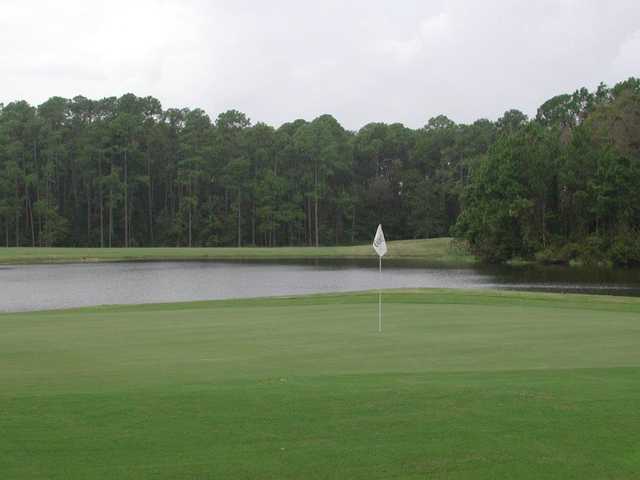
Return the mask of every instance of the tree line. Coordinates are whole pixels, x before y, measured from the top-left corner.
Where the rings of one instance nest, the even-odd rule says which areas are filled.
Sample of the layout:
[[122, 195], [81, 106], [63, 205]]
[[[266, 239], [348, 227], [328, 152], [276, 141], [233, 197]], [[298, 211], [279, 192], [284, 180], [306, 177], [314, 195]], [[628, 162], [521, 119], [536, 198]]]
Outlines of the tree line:
[[459, 214], [459, 185], [467, 174], [463, 158], [484, 153], [492, 142], [497, 127], [484, 119], [465, 127], [442, 116], [430, 120], [424, 129], [412, 130], [400, 124], [372, 123], [355, 132], [345, 130], [331, 115], [323, 115], [311, 121], [297, 120], [275, 128], [263, 123], [252, 124], [245, 114], [234, 110], [221, 113], [213, 122], [201, 109], [163, 109], [157, 98], [128, 95], [94, 101], [80, 96], [70, 99], [54, 97], [35, 108], [24, 101], [9, 103], [0, 110], [0, 232], [7, 246], [218, 246], [330, 245], [370, 241], [372, 225], [382, 222], [391, 238], [445, 236]]
[[584, 89], [554, 97], [540, 106], [534, 119], [528, 121], [523, 115], [503, 134], [497, 136], [487, 153], [474, 161], [470, 180], [462, 195], [463, 209], [454, 231], [458, 235], [468, 240], [475, 252], [488, 261], [502, 261], [515, 258], [534, 259], [549, 263], [611, 263], [621, 265], [640, 264], [640, 79], [631, 78], [610, 88], [601, 84], [594, 93]]
[[639, 184], [638, 179], [639, 81], [632, 78], [611, 88], [601, 85], [595, 93], [583, 89], [547, 100], [532, 120], [517, 110], [509, 110], [495, 122], [484, 119], [461, 125], [442, 115], [429, 120], [423, 128], [411, 129], [399, 124], [371, 123], [354, 132], [345, 129], [329, 114], [310, 121], [296, 120], [276, 128], [259, 122], [254, 124], [241, 112], [231, 109], [212, 121], [202, 109], [163, 109], [157, 98], [128, 95], [99, 99], [53, 97], [37, 107], [20, 100], [0, 107], [0, 231], [6, 246], [231, 246], [330, 245], [369, 242], [374, 228], [381, 221], [389, 238], [429, 238], [455, 233], [485, 260], [498, 261], [517, 256], [565, 260], [590, 245], [594, 251], [625, 250], [637, 234]]

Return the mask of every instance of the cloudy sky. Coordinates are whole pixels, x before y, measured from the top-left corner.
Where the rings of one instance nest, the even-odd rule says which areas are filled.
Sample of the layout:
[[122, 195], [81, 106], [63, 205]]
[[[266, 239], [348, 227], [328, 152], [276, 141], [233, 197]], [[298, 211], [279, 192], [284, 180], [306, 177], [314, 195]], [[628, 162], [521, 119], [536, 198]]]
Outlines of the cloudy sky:
[[276, 125], [298, 118], [310, 119], [322, 113], [331, 113], [346, 127], [354, 130], [371, 121], [401, 122], [411, 127], [423, 126], [429, 117], [442, 113], [461, 123], [483, 117], [495, 119], [507, 108], [518, 108], [531, 115], [546, 98], [584, 86], [593, 88], [601, 81], [610, 84], [640, 73], [640, 2], [636, 0], [312, 0], [235, 0], [225, 1], [173, 0], [72, 0], [58, 1], [2, 0], [0, 12], [0, 103], [24, 98], [35, 105], [54, 95], [72, 97], [78, 94], [96, 98], [132, 92], [141, 96], [151, 95], [160, 99], [164, 107], [202, 107], [214, 118], [220, 112], [233, 107], [246, 113], [251, 119]]

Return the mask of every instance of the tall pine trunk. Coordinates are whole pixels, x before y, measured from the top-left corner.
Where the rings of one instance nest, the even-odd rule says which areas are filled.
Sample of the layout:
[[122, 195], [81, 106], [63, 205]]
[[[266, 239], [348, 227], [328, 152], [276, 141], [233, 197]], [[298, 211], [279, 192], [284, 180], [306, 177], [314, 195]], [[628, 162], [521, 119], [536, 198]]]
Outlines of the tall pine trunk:
[[50, 223], [49, 219], [50, 201], [50, 186], [51, 180], [49, 172], [49, 169], [47, 169], [46, 188], [46, 200], [45, 223], [45, 231], [46, 237], [45, 242], [45, 246], [50, 246]]
[[242, 241], [241, 220], [241, 192], [242, 191], [238, 190], [238, 203], [237, 224], [237, 230], [238, 228], [237, 237], [237, 246], [240, 247], [242, 246]]
[[129, 243], [129, 229], [128, 206], [128, 164], [127, 149], [125, 149], [124, 154], [124, 247], [128, 249]]
[[154, 243], [153, 222], [153, 194], [152, 196], [153, 188], [151, 172], [151, 163], [150, 156], [148, 156], [147, 161], [148, 190], [148, 207], [149, 237], [151, 245], [155, 244]]
[[193, 205], [192, 198], [192, 179], [190, 175], [189, 182], [189, 193], [188, 200], [189, 204], [188, 215], [188, 246], [192, 248], [192, 203]]
[[318, 181], [318, 169], [316, 166], [315, 173], [315, 184], [314, 207], [314, 211], [315, 233], [315, 247], [319, 247], [319, 230], [318, 207], [319, 200]]
[[355, 235], [356, 215], [356, 208], [355, 203], [352, 208], [352, 220], [351, 239], [351, 243], [354, 244], [355, 242]]
[[[110, 180], [109, 189], [109, 224], [108, 247], [112, 249], [113, 229], [113, 186]], [[111, 159], [110, 170], [110, 177], [113, 172], [113, 159]]]
[[101, 164], [102, 166], [102, 157], [98, 161], [99, 191], [99, 200], [100, 206], [99, 204], [100, 220], [100, 248], [104, 248], [104, 211], [103, 200], [102, 169]]
[[256, 244], [256, 213], [255, 200], [252, 200], [252, 216], [251, 220], [252, 234], [252, 245], [255, 246]]
[[90, 183], [87, 183], [87, 246], [91, 246], [91, 192]]
[[26, 217], [30, 227], [31, 235], [31, 243], [32, 247], [35, 247], [35, 233], [33, 213], [31, 198], [30, 193], [27, 188], [25, 191]]
[[[38, 216], [38, 244], [41, 248], [43, 245], [43, 228], [42, 213], [40, 212]], [[36, 204], [39, 204], [40, 200], [40, 194], [39, 187], [36, 191]]]
[[313, 245], [313, 218], [311, 204], [311, 197], [308, 197], [306, 202], [307, 204], [307, 223], [305, 231], [306, 243], [309, 247]]
[[20, 216], [19, 212], [20, 208], [19, 195], [19, 184], [16, 176], [15, 195], [16, 202], [15, 219], [15, 227], [16, 247], [20, 247], [20, 230], [19, 226]]

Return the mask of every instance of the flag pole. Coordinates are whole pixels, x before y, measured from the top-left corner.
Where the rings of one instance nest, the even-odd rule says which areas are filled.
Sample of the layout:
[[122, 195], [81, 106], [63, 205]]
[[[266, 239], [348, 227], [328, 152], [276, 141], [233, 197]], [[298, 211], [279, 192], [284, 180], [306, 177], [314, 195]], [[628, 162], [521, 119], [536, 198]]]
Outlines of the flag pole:
[[382, 285], [382, 258], [387, 252], [387, 247], [386, 243], [382, 229], [382, 225], [379, 224], [376, 232], [372, 246], [379, 258], [379, 271], [378, 294], [378, 314], [379, 319], [378, 324], [378, 332], [381, 333], [382, 331], [382, 291], [381, 293]]
[[378, 290], [379, 296], [379, 315], [378, 332], [381, 333], [382, 331], [382, 308], [381, 295], [382, 275], [381, 264], [382, 256], [379, 256], [379, 286]]

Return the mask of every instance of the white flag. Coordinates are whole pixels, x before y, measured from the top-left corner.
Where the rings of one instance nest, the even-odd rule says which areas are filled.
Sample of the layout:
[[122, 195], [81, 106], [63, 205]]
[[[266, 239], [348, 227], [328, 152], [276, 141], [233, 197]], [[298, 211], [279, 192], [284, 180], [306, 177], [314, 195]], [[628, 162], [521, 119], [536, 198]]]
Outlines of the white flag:
[[373, 243], [373, 247], [376, 252], [380, 257], [384, 256], [387, 252], [387, 247], [381, 224], [379, 225], [376, 232]]

